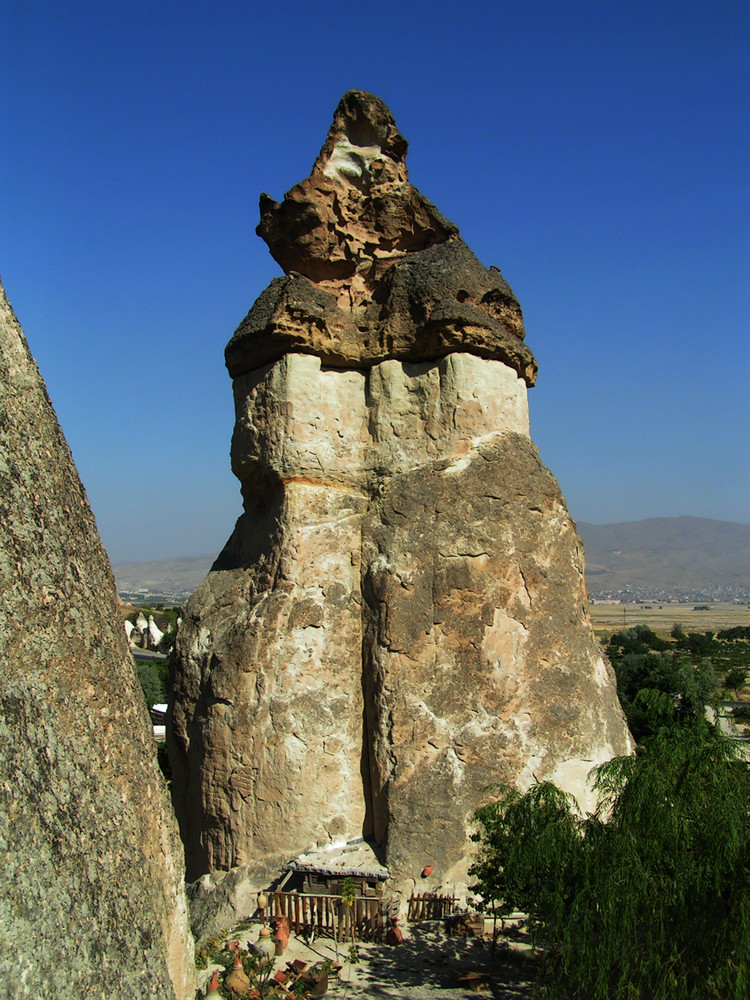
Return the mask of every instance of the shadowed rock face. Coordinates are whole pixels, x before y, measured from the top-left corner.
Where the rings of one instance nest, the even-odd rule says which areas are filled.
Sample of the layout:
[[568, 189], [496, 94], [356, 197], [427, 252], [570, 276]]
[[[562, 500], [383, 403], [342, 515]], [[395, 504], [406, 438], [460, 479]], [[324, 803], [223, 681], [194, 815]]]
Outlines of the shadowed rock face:
[[174, 700], [169, 729], [175, 801], [187, 850], [189, 874], [278, 860], [320, 844], [366, 835], [382, 845], [396, 887], [405, 889], [430, 861], [433, 883], [460, 883], [468, 872], [471, 818], [493, 782], [527, 785], [549, 777], [591, 805], [585, 777], [592, 766], [631, 747], [611, 673], [588, 623], [581, 545], [555, 480], [541, 464], [529, 436], [527, 393], [537, 367], [524, 341], [520, 307], [497, 268], [484, 269], [443, 216], [407, 182], [404, 141], [382, 101], [357, 91], [345, 95], [311, 175], [277, 203], [263, 195], [259, 231], [288, 275], [271, 282], [226, 347], [236, 407], [231, 466], [242, 484], [245, 512], [207, 579], [190, 600], [178, 638]]
[[166, 791], [156, 763], [149, 720], [119, 617], [113, 577], [73, 461], [20, 328], [0, 286], [0, 859], [4, 880], [0, 896], [0, 977], [10, 997], [105, 996], [115, 998], [192, 996], [193, 962], [183, 882], [183, 858]]

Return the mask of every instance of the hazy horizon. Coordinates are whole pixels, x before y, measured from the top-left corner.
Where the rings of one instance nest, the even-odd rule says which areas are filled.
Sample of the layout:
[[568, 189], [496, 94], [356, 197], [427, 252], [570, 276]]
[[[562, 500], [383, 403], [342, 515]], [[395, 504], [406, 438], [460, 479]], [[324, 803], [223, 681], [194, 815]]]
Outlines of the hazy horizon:
[[[214, 551], [172, 553], [160, 557], [141, 559], [128, 558], [115, 561], [111, 560], [113, 568], [118, 568], [124, 566], [184, 560], [214, 560], [219, 554], [227, 539]], [[750, 519], [743, 521], [727, 521], [719, 519], [694, 517], [693, 515], [681, 515], [674, 517], [662, 517], [635, 519], [616, 522], [597, 522], [580, 520], [575, 523], [580, 526], [605, 527], [616, 527], [637, 524], [647, 521], [662, 520], [696, 520], [713, 522], [717, 524], [744, 526], [750, 526]]]

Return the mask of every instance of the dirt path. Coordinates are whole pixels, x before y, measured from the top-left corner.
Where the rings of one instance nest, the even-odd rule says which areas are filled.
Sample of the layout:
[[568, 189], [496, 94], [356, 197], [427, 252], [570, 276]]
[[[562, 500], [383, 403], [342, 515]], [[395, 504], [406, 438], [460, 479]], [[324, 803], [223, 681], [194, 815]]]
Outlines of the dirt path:
[[[523, 943], [499, 941], [493, 961], [489, 942], [476, 938], [448, 937], [440, 922], [425, 922], [406, 927], [403, 942], [397, 946], [357, 942], [359, 957], [355, 964], [348, 963], [349, 944], [338, 944], [338, 958], [335, 943], [329, 938], [316, 938], [311, 948], [300, 938], [292, 937], [283, 957], [276, 959], [275, 969], [284, 969], [287, 963], [298, 958], [309, 965], [329, 959], [343, 965], [338, 981], [330, 980], [327, 996], [335, 1000], [361, 1000], [365, 998], [388, 1000], [462, 1000], [479, 995], [500, 1000], [530, 1000], [534, 966]], [[259, 925], [235, 935], [243, 947], [256, 942], [260, 929]], [[472, 990], [459, 979], [468, 972], [482, 975], [481, 988]], [[214, 965], [198, 976], [202, 990]]]

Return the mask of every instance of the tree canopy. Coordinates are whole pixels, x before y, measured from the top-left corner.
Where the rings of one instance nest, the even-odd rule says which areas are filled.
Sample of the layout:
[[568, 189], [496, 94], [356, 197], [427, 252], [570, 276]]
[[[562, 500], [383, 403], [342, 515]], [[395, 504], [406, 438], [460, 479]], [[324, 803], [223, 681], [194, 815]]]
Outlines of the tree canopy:
[[697, 1000], [720, 997], [724, 1000], [742, 1000], [750, 995], [750, 771], [737, 746], [699, 713], [675, 718], [673, 697], [651, 688], [638, 696], [649, 716], [649, 735], [632, 756], [614, 759], [594, 771], [600, 806], [596, 814], [580, 817], [572, 800], [552, 784], [538, 784], [524, 794], [506, 788], [495, 802], [478, 811], [480, 851], [472, 871], [477, 880], [474, 889], [502, 914], [518, 910], [529, 914], [534, 941], [545, 950], [546, 966], [537, 985], [542, 996], [580, 1000]]
[[737, 650], [717, 641], [713, 633], [684, 633], [676, 626], [672, 629], [673, 643], [661, 639], [646, 625], [637, 625], [629, 629], [613, 633], [605, 650], [615, 670], [619, 697], [634, 737], [638, 741], [654, 734], [653, 725], [662, 725], [665, 721], [658, 713], [654, 717], [644, 701], [644, 691], [658, 691], [671, 696], [673, 721], [703, 714], [706, 705], [714, 702], [719, 679], [713, 666], [717, 659], [722, 663], [736, 653], [745, 657], [748, 652], [744, 643]]

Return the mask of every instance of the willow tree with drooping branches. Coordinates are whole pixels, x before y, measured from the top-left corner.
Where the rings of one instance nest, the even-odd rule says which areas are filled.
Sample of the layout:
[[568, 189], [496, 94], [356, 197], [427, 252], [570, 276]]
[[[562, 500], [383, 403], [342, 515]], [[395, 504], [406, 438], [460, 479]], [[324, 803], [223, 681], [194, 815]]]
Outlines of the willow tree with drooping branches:
[[[478, 811], [480, 850], [473, 870], [477, 891], [503, 914], [518, 910], [527, 913], [534, 942], [545, 954], [536, 988], [540, 996], [570, 1000], [745, 1000], [750, 994], [750, 770], [739, 746], [700, 716], [658, 727], [632, 756], [613, 759], [593, 772], [600, 803], [597, 813], [581, 818], [572, 800], [552, 784], [539, 784], [524, 794], [505, 789], [496, 801]], [[649, 692], [654, 717], [672, 720], [672, 706], [668, 694]]]

